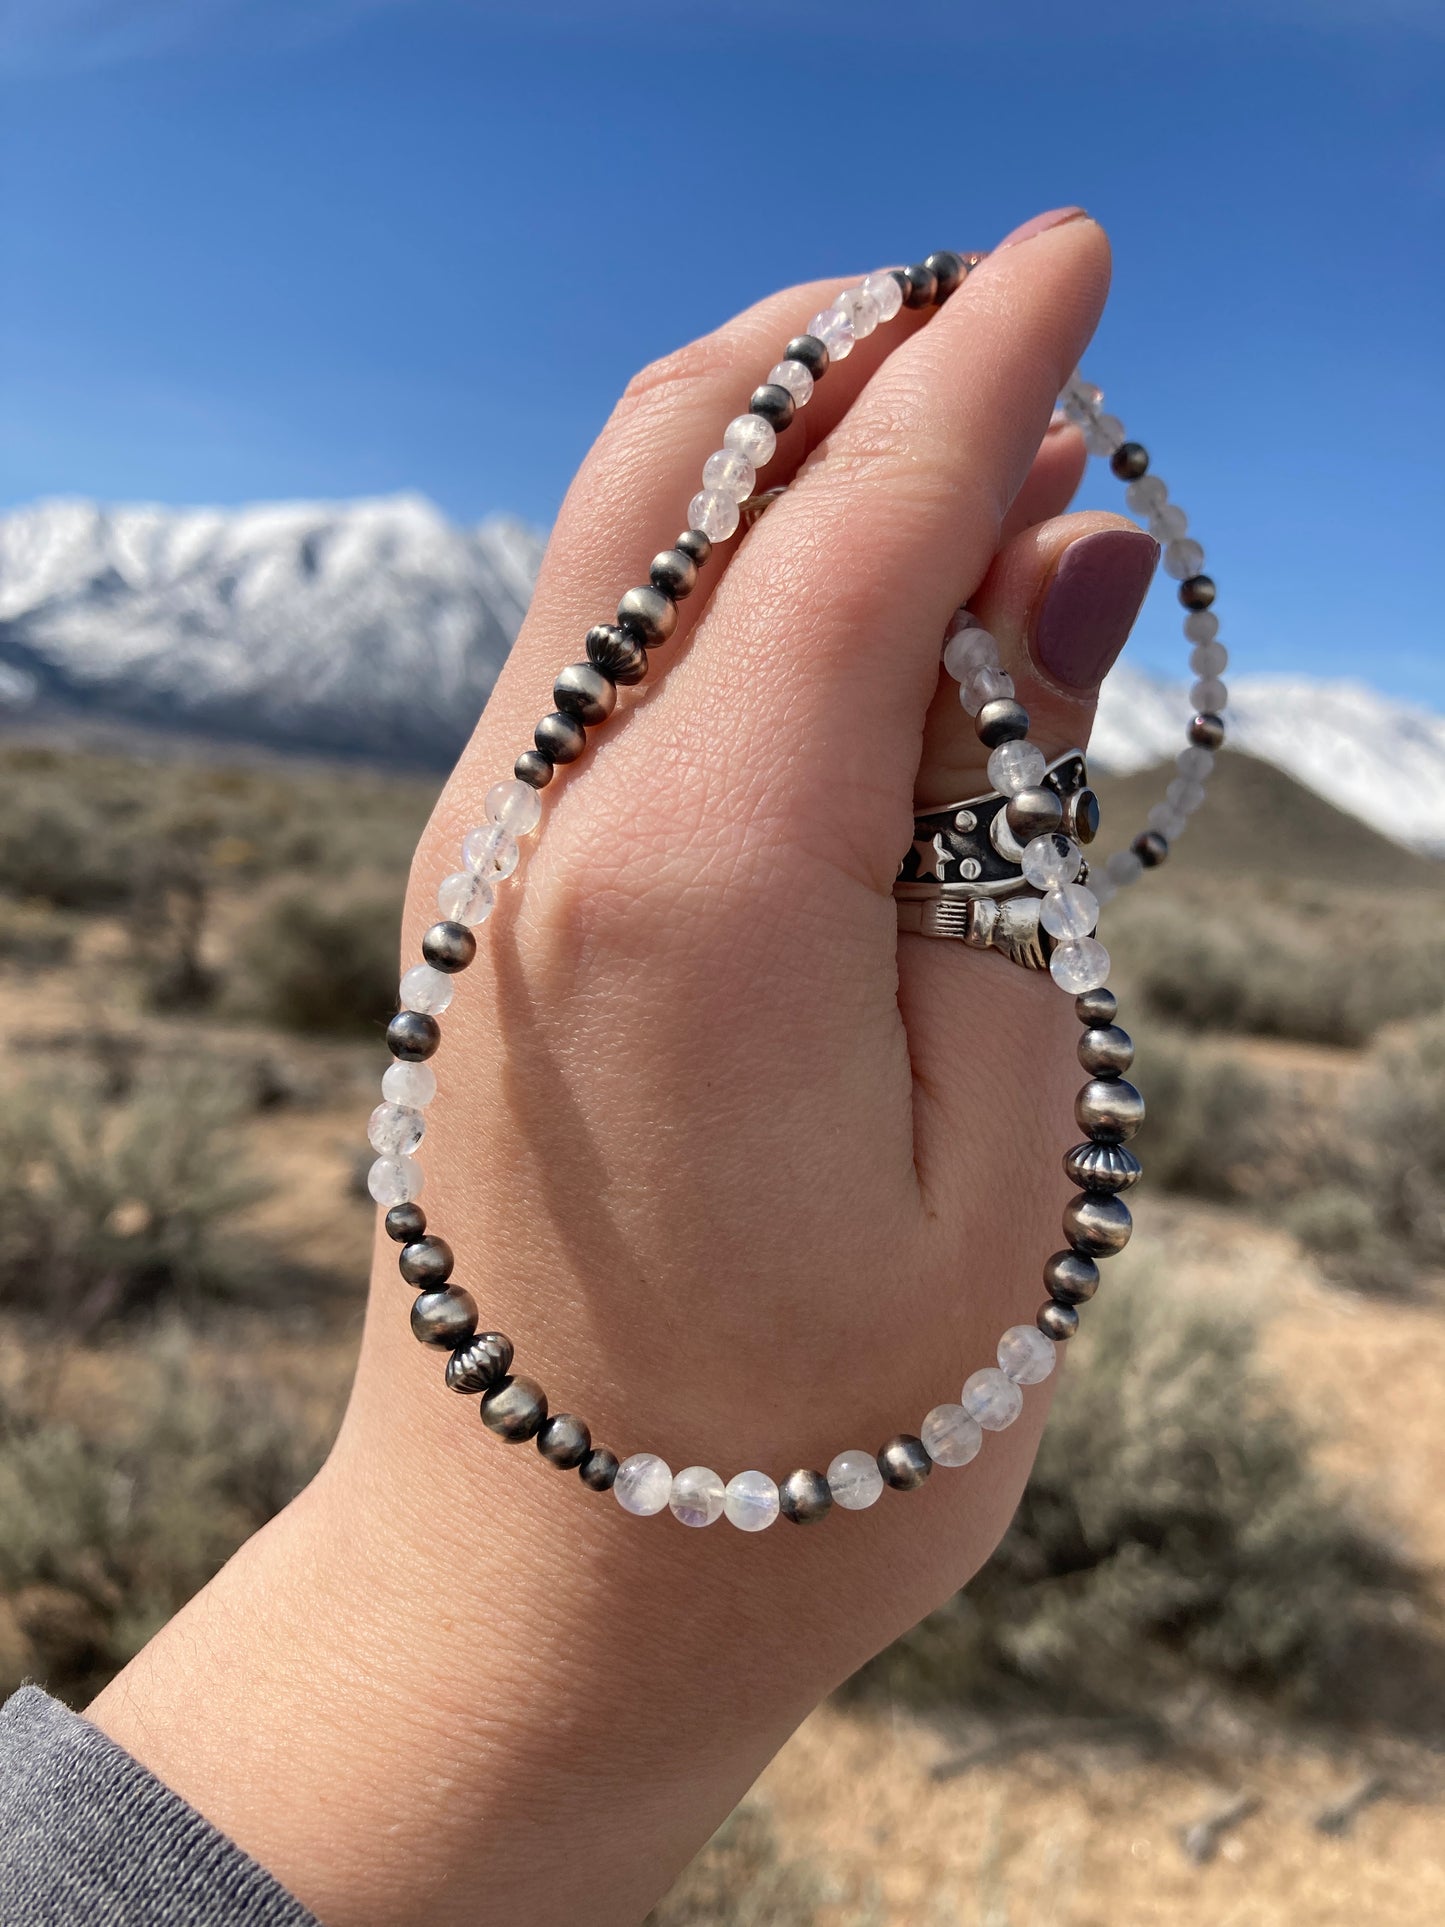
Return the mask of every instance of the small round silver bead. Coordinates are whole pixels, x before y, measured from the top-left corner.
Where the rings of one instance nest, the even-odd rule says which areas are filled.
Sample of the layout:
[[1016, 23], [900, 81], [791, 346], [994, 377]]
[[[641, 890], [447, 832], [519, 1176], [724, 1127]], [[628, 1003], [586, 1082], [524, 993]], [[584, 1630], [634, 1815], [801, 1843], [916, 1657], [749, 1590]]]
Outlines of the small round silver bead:
[[1123, 1078], [1091, 1079], [1080, 1089], [1075, 1102], [1075, 1120], [1096, 1142], [1124, 1142], [1135, 1134], [1145, 1120], [1144, 1100], [1137, 1088]]
[[816, 381], [822, 378], [830, 364], [830, 355], [825, 343], [814, 335], [802, 335], [790, 339], [784, 350], [783, 359], [797, 361], [806, 368]]
[[1081, 1023], [1090, 1028], [1100, 1028], [1112, 1025], [1117, 1017], [1118, 1003], [1116, 994], [1103, 986], [1077, 995], [1074, 1004], [1076, 1015]]
[[1110, 467], [1115, 476], [1124, 481], [1136, 480], [1147, 472], [1149, 465], [1149, 456], [1144, 446], [1136, 442], [1126, 441], [1113, 454], [1110, 461]]
[[422, 1292], [413, 1303], [411, 1311], [411, 1326], [414, 1335], [420, 1342], [441, 1347], [453, 1348], [470, 1338], [475, 1331], [478, 1313], [474, 1299], [464, 1287], [448, 1284], [439, 1289]]
[[1135, 1052], [1132, 1038], [1121, 1026], [1111, 1026], [1086, 1029], [1080, 1036], [1077, 1049], [1078, 1059], [1082, 1067], [1096, 1077], [1118, 1076], [1130, 1068]]
[[579, 1477], [584, 1485], [593, 1491], [605, 1492], [611, 1489], [615, 1481], [620, 1462], [616, 1454], [607, 1448], [595, 1447], [584, 1458], [578, 1466]]
[[1091, 1258], [1072, 1249], [1053, 1254], [1046, 1262], [1043, 1271], [1044, 1282], [1052, 1298], [1061, 1304], [1072, 1305], [1086, 1302], [1094, 1296], [1099, 1284], [1098, 1267]]
[[510, 1340], [500, 1333], [489, 1332], [477, 1334], [454, 1350], [444, 1372], [447, 1387], [460, 1394], [483, 1392], [508, 1373], [513, 1359], [513, 1348]]
[[1078, 1312], [1073, 1305], [1050, 1300], [1041, 1307], [1036, 1317], [1037, 1328], [1055, 1342], [1065, 1342], [1077, 1333], [1080, 1321]]
[[674, 601], [684, 599], [694, 591], [698, 576], [698, 566], [690, 554], [680, 548], [672, 548], [661, 552], [653, 558], [649, 571], [651, 585]]
[[976, 733], [980, 741], [990, 749], [1011, 741], [1021, 740], [1027, 736], [1030, 724], [1028, 711], [1015, 698], [997, 698], [982, 705], [975, 720]]
[[508, 1442], [523, 1442], [536, 1436], [547, 1415], [547, 1399], [544, 1391], [536, 1382], [524, 1377], [505, 1377], [490, 1387], [481, 1400], [480, 1413], [483, 1423], [496, 1435]]
[[534, 735], [537, 748], [555, 764], [568, 764], [580, 757], [586, 746], [586, 730], [575, 717], [557, 711], [543, 717], [536, 726]]
[[550, 759], [534, 748], [525, 750], [518, 755], [514, 763], [514, 776], [519, 780], [538, 790], [546, 787], [553, 779], [554, 767]]
[[573, 1469], [580, 1466], [592, 1448], [590, 1430], [582, 1420], [570, 1414], [549, 1415], [539, 1427], [536, 1436], [537, 1449], [543, 1458], [562, 1469]]
[[1188, 578], [1179, 584], [1178, 599], [1182, 606], [1191, 611], [1200, 611], [1210, 607], [1216, 596], [1216, 585], [1208, 575], [1202, 574]]
[[1128, 1242], [1132, 1232], [1132, 1216], [1121, 1196], [1084, 1191], [1077, 1194], [1066, 1204], [1063, 1215], [1063, 1230], [1075, 1249], [1096, 1260], [1118, 1254]]
[[679, 534], [672, 547], [689, 557], [700, 568], [706, 565], [711, 555], [713, 545], [710, 538], [701, 530], [688, 529]]
[[754, 390], [749, 402], [749, 412], [758, 414], [780, 433], [792, 423], [796, 410], [796, 403], [790, 391], [778, 384], [766, 383]]
[[438, 1048], [441, 1036], [440, 1027], [435, 1018], [425, 1014], [403, 1009], [391, 1019], [386, 1032], [387, 1045], [393, 1056], [404, 1062], [419, 1062], [430, 1058]]
[[783, 1514], [795, 1523], [810, 1523], [822, 1518], [830, 1509], [833, 1503], [831, 1490], [825, 1477], [816, 1471], [799, 1469], [789, 1474], [779, 1486], [780, 1506]]
[[1005, 813], [1008, 827], [1018, 844], [1026, 844], [1035, 837], [1056, 832], [1061, 828], [1063, 819], [1063, 803], [1057, 792], [1043, 785], [1024, 787], [1009, 798]]
[[964, 260], [952, 250], [939, 250], [926, 257], [923, 265], [933, 272], [935, 279], [934, 303], [941, 306], [963, 281], [965, 273]]
[[450, 921], [442, 921], [431, 927], [423, 936], [422, 951], [425, 961], [433, 967], [446, 973], [455, 974], [467, 968], [476, 957], [477, 943], [473, 930], [464, 925]]
[[427, 1220], [424, 1209], [414, 1202], [407, 1202], [390, 1208], [385, 1214], [384, 1225], [387, 1236], [398, 1243], [405, 1244], [417, 1240], [425, 1233]]
[[1225, 742], [1226, 728], [1223, 718], [1214, 712], [1200, 712], [1191, 719], [1186, 732], [1189, 743], [1212, 751], [1220, 749]]
[[1132, 841], [1131, 848], [1145, 868], [1159, 867], [1169, 856], [1169, 842], [1159, 831], [1150, 829], [1140, 833]]
[[1063, 1168], [1070, 1181], [1081, 1189], [1108, 1192], [1120, 1192], [1133, 1186], [1142, 1174], [1140, 1160], [1123, 1144], [1085, 1142], [1072, 1148], [1064, 1157]]
[[554, 684], [553, 697], [558, 710], [589, 726], [603, 723], [614, 712], [617, 696], [616, 683], [592, 661], [567, 666], [561, 671]]
[[923, 308], [933, 304], [937, 291], [937, 278], [932, 269], [924, 263], [917, 263], [900, 272], [903, 286], [904, 304], [910, 308]]
[[671, 597], [649, 584], [626, 591], [619, 604], [617, 619], [620, 626], [633, 634], [650, 649], [666, 641], [675, 631], [678, 611]]
[[405, 1245], [400, 1253], [398, 1261], [400, 1273], [404, 1281], [413, 1285], [435, 1287], [446, 1282], [450, 1278], [454, 1265], [454, 1255], [447, 1241], [435, 1236], [425, 1236]]
[[932, 1469], [932, 1460], [920, 1439], [913, 1435], [899, 1434], [886, 1441], [876, 1454], [877, 1465], [886, 1483], [896, 1490], [914, 1490], [928, 1478]]

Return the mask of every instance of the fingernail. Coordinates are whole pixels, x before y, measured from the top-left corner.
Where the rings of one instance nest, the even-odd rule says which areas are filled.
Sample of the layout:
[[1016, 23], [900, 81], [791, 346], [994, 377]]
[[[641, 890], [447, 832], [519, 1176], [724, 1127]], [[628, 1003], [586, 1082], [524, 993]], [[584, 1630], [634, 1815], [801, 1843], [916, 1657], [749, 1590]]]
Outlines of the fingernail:
[[1038, 214], [1010, 232], [998, 245], [999, 249], [1019, 244], [1041, 233], [1084, 216], [1086, 212], [1082, 207], [1069, 206]]
[[1105, 529], [1069, 544], [1052, 576], [1032, 627], [1031, 651], [1041, 669], [1058, 682], [1081, 692], [1096, 689], [1124, 646], [1151, 583], [1159, 553], [1159, 543], [1142, 531]]

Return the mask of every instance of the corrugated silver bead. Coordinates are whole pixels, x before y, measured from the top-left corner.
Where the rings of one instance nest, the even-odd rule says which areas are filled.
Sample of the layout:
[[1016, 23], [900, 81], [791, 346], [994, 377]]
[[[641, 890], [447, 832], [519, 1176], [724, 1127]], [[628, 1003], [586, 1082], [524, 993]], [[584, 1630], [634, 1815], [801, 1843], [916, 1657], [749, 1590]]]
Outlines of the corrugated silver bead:
[[488, 1332], [478, 1334], [455, 1349], [446, 1367], [445, 1378], [447, 1386], [459, 1394], [470, 1394], [483, 1392], [509, 1372], [513, 1357], [513, 1348], [510, 1340], [500, 1333]]
[[1072, 1147], [1065, 1155], [1063, 1162], [1065, 1173], [1080, 1189], [1119, 1193], [1137, 1182], [1143, 1170], [1138, 1159], [1125, 1145], [1089, 1142]]

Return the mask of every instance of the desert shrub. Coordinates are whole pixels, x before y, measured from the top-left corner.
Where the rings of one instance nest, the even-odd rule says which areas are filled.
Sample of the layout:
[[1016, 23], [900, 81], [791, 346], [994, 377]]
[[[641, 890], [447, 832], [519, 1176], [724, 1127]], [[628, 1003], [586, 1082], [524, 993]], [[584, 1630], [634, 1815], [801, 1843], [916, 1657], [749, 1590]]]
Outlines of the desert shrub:
[[1209, 1679], [1256, 1691], [1283, 1708], [1342, 1714], [1349, 1686], [1363, 1692], [1369, 1669], [1360, 1661], [1377, 1629], [1395, 1624], [1401, 1593], [1413, 1583], [1388, 1548], [1353, 1520], [1340, 1498], [1312, 1469], [1308, 1438], [1278, 1402], [1255, 1360], [1253, 1332], [1233, 1314], [1161, 1293], [1154, 1280], [1101, 1293], [1072, 1358], [1024, 1500], [997, 1555], [968, 1589], [865, 1670], [862, 1687], [885, 1685], [918, 1701], [987, 1701], [1041, 1695], [1051, 1704], [1145, 1711], [1162, 1706], [1189, 1680]]
[[132, 1066], [99, 1062], [90, 1069], [14, 1087], [0, 1117], [0, 1153], [13, 1177], [7, 1209], [0, 1217], [0, 1305], [64, 1316], [71, 1334], [168, 1299], [232, 1294], [251, 1281], [254, 1259], [232, 1233], [235, 1214], [264, 1191], [248, 1169], [237, 1130], [241, 1096], [215, 1069], [197, 1061], [138, 1076]]
[[283, 891], [260, 912], [242, 942], [236, 994], [254, 1015], [288, 1029], [316, 1033], [379, 1035], [396, 1008], [401, 887], [393, 894], [321, 894], [299, 887]]
[[20, 1641], [0, 1642], [0, 1697], [29, 1675], [77, 1702], [99, 1689], [253, 1532], [292, 1498], [320, 1463], [327, 1429], [279, 1394], [272, 1381], [196, 1353], [179, 1329], [158, 1332], [144, 1356], [126, 1360], [126, 1377], [139, 1382], [135, 1417], [98, 1433], [48, 1411], [40, 1373], [12, 1373], [0, 1390], [0, 1584]]
[[751, 1800], [737, 1809], [644, 1922], [644, 1927], [811, 1927], [825, 1894], [816, 1874], [805, 1863], [781, 1856], [769, 1815]]
[[1146, 1121], [1134, 1143], [1151, 1186], [1221, 1201], [1257, 1193], [1264, 1177], [1261, 1158], [1270, 1141], [1271, 1094], [1264, 1083], [1233, 1058], [1154, 1036], [1141, 1046], [1133, 1073], [1146, 1099]]

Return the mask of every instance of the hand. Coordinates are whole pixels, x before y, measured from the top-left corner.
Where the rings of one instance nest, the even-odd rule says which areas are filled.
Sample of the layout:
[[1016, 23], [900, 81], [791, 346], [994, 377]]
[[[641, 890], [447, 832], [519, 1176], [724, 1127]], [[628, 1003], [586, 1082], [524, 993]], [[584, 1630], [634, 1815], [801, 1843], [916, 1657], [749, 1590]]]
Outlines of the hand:
[[[793, 484], [742, 542], [715, 555], [656, 671], [545, 796], [544, 817], [447, 1014], [423, 1156], [428, 1217], [523, 1371], [616, 1451], [782, 1476], [919, 1425], [1042, 1299], [1041, 1262], [1056, 1246], [1077, 1069], [1070, 1004], [1048, 980], [961, 946], [897, 934], [890, 888], [915, 807], [983, 789], [983, 754], [938, 661], [946, 620], [966, 600], [995, 632], [1046, 752], [1087, 740], [1095, 686], [1146, 588], [1154, 545], [1114, 516], [1062, 516], [1084, 460], [1074, 431], [1047, 432], [1052, 401], [1096, 324], [1109, 274], [1103, 232], [1080, 217], [998, 250], [927, 324], [906, 312], [830, 371], [761, 480]], [[996, 1544], [1017, 1502], [1046, 1412], [1046, 1387], [970, 1467], [806, 1529], [686, 1532], [669, 1517], [637, 1521], [524, 1448], [502, 1446], [441, 1383], [441, 1357], [413, 1344], [393, 1247], [381, 1239], [355, 1396], [326, 1471], [102, 1697], [92, 1715], [238, 1839], [330, 1923], [636, 1922], [802, 1716], [861, 1662], [964, 1584]], [[567, 496], [522, 635], [416, 855], [404, 926], [408, 962], [486, 792], [528, 742], [557, 672], [679, 528], [705, 458], [783, 344], [836, 289], [832, 282], [782, 293], [634, 381]]]

